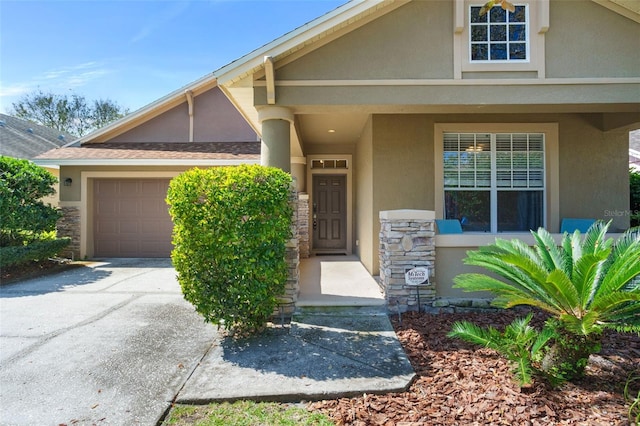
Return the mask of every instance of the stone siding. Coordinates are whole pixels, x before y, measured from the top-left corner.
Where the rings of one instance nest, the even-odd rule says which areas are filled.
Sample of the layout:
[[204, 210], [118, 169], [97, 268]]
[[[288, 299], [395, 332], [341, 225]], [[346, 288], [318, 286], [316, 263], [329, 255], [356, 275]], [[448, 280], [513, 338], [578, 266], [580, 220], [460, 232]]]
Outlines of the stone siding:
[[309, 195], [306, 193], [300, 193], [298, 199], [298, 206], [297, 210], [298, 218], [298, 232], [299, 242], [300, 258], [305, 259], [310, 257], [310, 247], [309, 224]]
[[[290, 201], [293, 208], [292, 233], [292, 238], [286, 243], [286, 258], [288, 266], [288, 278], [285, 287], [285, 292], [281, 297], [282, 305], [278, 310], [277, 315], [283, 314], [289, 318], [295, 310], [295, 303], [297, 300], [299, 292], [300, 268], [299, 270], [300, 260], [300, 249], [299, 220], [298, 195], [296, 190], [292, 189]], [[284, 310], [281, 313], [280, 309]]]
[[[402, 312], [418, 310], [418, 290], [421, 305], [431, 305], [436, 298], [436, 287], [433, 278], [435, 274], [435, 217], [434, 212], [417, 210], [397, 210], [380, 212], [381, 229], [380, 236], [380, 284], [384, 290], [388, 308], [390, 312]], [[410, 286], [405, 283], [405, 275], [406, 271], [415, 267], [429, 267], [429, 283], [418, 287]]]
[[58, 237], [67, 237], [71, 238], [71, 243], [65, 250], [60, 253], [61, 256], [72, 259], [80, 259], [80, 208], [76, 207], [61, 207], [60, 209], [64, 215], [57, 221], [57, 233]]

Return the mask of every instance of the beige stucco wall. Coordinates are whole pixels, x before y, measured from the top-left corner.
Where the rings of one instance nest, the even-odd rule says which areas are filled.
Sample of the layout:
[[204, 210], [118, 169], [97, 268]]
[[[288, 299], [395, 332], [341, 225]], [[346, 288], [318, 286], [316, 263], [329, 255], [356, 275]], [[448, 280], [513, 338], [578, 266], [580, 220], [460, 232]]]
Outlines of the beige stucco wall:
[[[82, 172], [104, 172], [109, 173], [118, 172], [116, 177], [125, 178], [132, 173], [143, 173], [147, 172], [152, 173], [164, 172], [171, 173], [180, 173], [192, 167], [178, 166], [150, 166], [146, 167], [116, 166], [96, 166], [92, 167], [72, 166], [61, 166], [60, 171], [61, 181], [68, 177], [72, 178], [72, 185], [68, 186], [60, 185], [60, 202], [77, 202], [81, 201], [82, 185]], [[207, 168], [205, 166], [200, 168]]]
[[415, 115], [374, 115], [372, 119], [372, 146], [371, 150], [372, 192], [371, 213], [366, 215], [371, 217], [371, 233], [373, 237], [370, 256], [363, 252], [370, 249], [368, 245], [362, 244], [361, 254], [371, 258], [370, 265], [364, 264], [372, 274], [377, 275], [379, 271], [379, 241], [378, 237], [380, 230], [379, 211], [405, 209], [434, 210], [433, 141], [433, 121], [426, 115], [417, 114]]
[[451, 27], [453, 9], [449, 0], [437, 1], [415, 1], [399, 8], [368, 24], [355, 30], [287, 65], [277, 70], [277, 78], [285, 80], [306, 79], [349, 79], [353, 78], [368, 79], [391, 78], [451, 78], [453, 74], [453, 42]]
[[370, 271], [374, 271], [374, 261], [377, 256], [371, 249], [378, 234], [375, 233], [374, 228], [376, 222], [379, 229], [379, 221], [377, 217], [373, 218], [373, 180], [374, 172], [373, 167], [372, 118], [371, 116], [364, 126], [359, 142], [356, 147], [356, 154], [354, 159], [356, 180], [357, 184], [355, 192], [354, 212], [355, 224], [355, 241], [359, 242], [355, 249], [355, 253], [359, 255], [361, 261], [366, 268]]
[[590, 0], [550, 0], [550, 28], [546, 35], [546, 73], [548, 78], [563, 77], [640, 77], [640, 24], [607, 9]]
[[[626, 228], [629, 224], [629, 216], [621, 215], [614, 217], [610, 213], [628, 211], [628, 169], [627, 164], [628, 132], [625, 139], [624, 132], [602, 132], [589, 120], [594, 117], [590, 115], [567, 114], [466, 115], [457, 114], [439, 115], [414, 114], [410, 115], [374, 115], [372, 119], [371, 154], [363, 140], [358, 146], [356, 162], [358, 167], [359, 191], [357, 221], [363, 221], [356, 224], [360, 241], [360, 253], [363, 263], [372, 274], [378, 274], [378, 254], [379, 212], [383, 210], [406, 209], [434, 210], [436, 194], [434, 168], [434, 123], [558, 123], [559, 141], [559, 187], [552, 189], [557, 193], [560, 206], [546, 206], [559, 210], [559, 217], [591, 217], [597, 219], [614, 219], [613, 228]], [[557, 233], [560, 223], [547, 223], [547, 229]], [[372, 241], [370, 247], [363, 235], [371, 228]], [[451, 261], [456, 263], [462, 258], [458, 255], [458, 260], [445, 260], [447, 268], [438, 271], [448, 270]], [[371, 190], [367, 187], [369, 178], [372, 182]], [[370, 155], [371, 165], [366, 164]], [[450, 281], [450, 275], [443, 280]], [[371, 169], [371, 176], [366, 175]]]
[[[208, 91], [194, 97], [193, 119], [194, 125], [193, 142], [235, 142], [254, 141], [258, 140], [256, 134], [218, 87], [214, 87]], [[111, 139], [110, 142], [189, 142], [189, 136], [190, 120], [185, 96], [185, 101], [179, 105], [160, 115], [126, 132]]]

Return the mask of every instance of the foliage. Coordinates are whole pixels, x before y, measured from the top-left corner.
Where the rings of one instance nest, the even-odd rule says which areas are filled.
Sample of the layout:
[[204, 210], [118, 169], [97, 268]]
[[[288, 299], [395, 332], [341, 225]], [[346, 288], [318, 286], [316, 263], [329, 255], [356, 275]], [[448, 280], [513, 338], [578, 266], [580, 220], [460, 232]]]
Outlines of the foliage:
[[57, 182], [57, 178], [44, 169], [29, 161], [4, 156], [0, 156], [0, 247], [15, 245], [21, 245], [25, 242], [39, 239], [41, 233], [55, 230], [56, 223], [60, 216], [59, 210], [49, 205], [45, 205], [41, 198], [55, 193], [53, 185]]
[[318, 413], [312, 413], [304, 409], [283, 404], [246, 401], [239, 401], [232, 403], [227, 402], [205, 406], [174, 406], [165, 424], [170, 425], [188, 425], [213, 426], [242, 425], [249, 426], [253, 425], [306, 426], [329, 426], [334, 424], [325, 415]]
[[89, 102], [82, 96], [76, 94], [68, 95], [60, 95], [39, 90], [25, 95], [12, 105], [14, 110], [11, 114], [17, 117], [35, 122], [44, 126], [67, 132], [75, 135], [82, 136], [128, 114], [128, 109], [123, 108], [113, 101], [100, 99]]
[[529, 385], [532, 381], [532, 372], [535, 360], [540, 358], [539, 354], [541, 350], [553, 336], [553, 330], [545, 328], [541, 333], [529, 325], [534, 314], [530, 313], [524, 318], [517, 318], [501, 332], [493, 327], [482, 328], [468, 321], [455, 322], [448, 336], [460, 339], [496, 350], [514, 364], [513, 372], [520, 385]]
[[631, 214], [630, 218], [631, 226], [640, 226], [640, 172], [636, 171], [630, 170], [630, 208]]
[[289, 201], [291, 186], [291, 175], [275, 168], [242, 165], [235, 167], [222, 167], [203, 170], [194, 169], [180, 175], [171, 181], [167, 200], [174, 223], [172, 259], [185, 297], [207, 321], [237, 332], [255, 332], [261, 328], [272, 314], [284, 289], [288, 274], [285, 252], [285, 245], [291, 235], [292, 211]]
[[71, 238], [63, 238], [57, 239], [53, 239], [43, 239], [30, 242], [25, 245], [18, 246], [0, 247], [0, 269], [26, 264], [30, 262], [44, 260], [55, 256], [71, 243]]
[[623, 392], [625, 399], [630, 405], [628, 412], [629, 420], [631, 424], [640, 424], [640, 369], [630, 374], [625, 384], [624, 390]]
[[555, 336], [548, 348], [542, 364], [544, 371], [560, 379], [571, 380], [581, 376], [589, 354], [599, 349], [599, 340], [603, 330], [608, 328], [624, 332], [640, 332], [640, 283], [636, 278], [640, 273], [640, 228], [629, 229], [616, 241], [605, 238], [610, 223], [598, 221], [588, 230], [583, 240], [579, 231], [563, 235], [560, 245], [556, 245], [552, 235], [542, 228], [533, 233], [535, 244], [533, 248], [518, 239], [509, 241], [497, 239], [495, 243], [467, 253], [466, 264], [483, 267], [507, 281], [503, 281], [483, 274], [461, 274], [454, 279], [455, 287], [470, 291], [488, 291], [498, 295], [492, 302], [494, 306], [505, 308], [526, 304], [549, 312], [553, 317], [546, 325], [554, 331]]

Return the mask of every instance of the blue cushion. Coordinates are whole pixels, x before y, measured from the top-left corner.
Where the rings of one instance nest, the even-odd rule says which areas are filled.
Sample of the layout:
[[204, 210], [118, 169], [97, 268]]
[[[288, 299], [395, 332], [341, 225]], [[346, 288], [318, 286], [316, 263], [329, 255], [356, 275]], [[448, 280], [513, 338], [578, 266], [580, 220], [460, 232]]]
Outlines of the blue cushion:
[[572, 233], [576, 230], [578, 230], [582, 233], [585, 233], [595, 221], [595, 219], [566, 218], [562, 220], [560, 233], [564, 233], [565, 232]]
[[436, 219], [436, 223], [440, 234], [461, 234], [463, 231], [459, 220], [455, 219], [451, 220], [452, 219]]

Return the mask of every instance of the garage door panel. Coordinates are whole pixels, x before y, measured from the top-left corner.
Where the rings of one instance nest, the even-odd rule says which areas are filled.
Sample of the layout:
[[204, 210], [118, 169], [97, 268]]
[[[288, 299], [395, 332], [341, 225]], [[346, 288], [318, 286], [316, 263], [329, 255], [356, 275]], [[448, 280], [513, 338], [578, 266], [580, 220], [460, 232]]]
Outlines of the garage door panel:
[[168, 207], [165, 201], [169, 183], [169, 179], [99, 179], [94, 181], [94, 251], [96, 257], [169, 257], [172, 249], [171, 238], [173, 226], [168, 211]]

